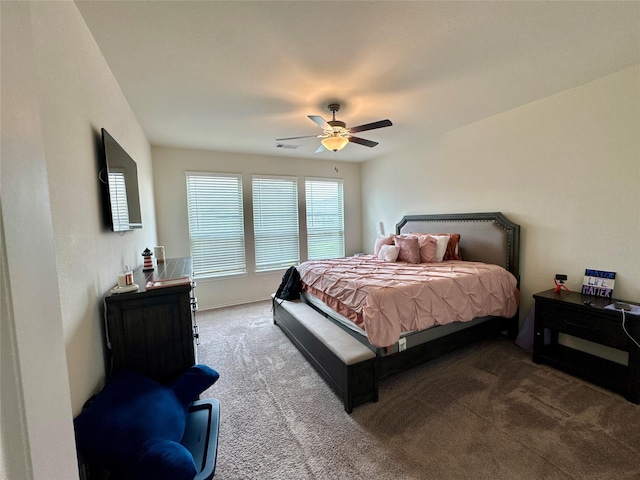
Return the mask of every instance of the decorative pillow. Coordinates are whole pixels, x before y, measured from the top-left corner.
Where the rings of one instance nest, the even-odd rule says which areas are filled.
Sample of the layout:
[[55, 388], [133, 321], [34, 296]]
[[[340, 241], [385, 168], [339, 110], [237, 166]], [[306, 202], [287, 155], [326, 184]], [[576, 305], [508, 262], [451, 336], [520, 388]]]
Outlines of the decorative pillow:
[[397, 260], [415, 264], [420, 263], [420, 254], [418, 238], [414, 236], [397, 235], [394, 239], [394, 243], [399, 249]]
[[89, 462], [104, 467], [117, 475], [133, 478], [149, 478], [140, 474], [142, 466], [166, 472], [165, 476], [152, 477], [161, 480], [193, 480], [197, 472], [193, 457], [179, 442], [184, 434], [188, 405], [203, 391], [215, 382], [219, 376], [215, 370], [203, 365], [195, 365], [169, 386], [164, 386], [147, 377], [132, 371], [122, 371], [112, 377], [101, 391], [89, 402], [84, 410], [74, 421], [78, 451]]
[[417, 235], [419, 245], [420, 261], [422, 263], [433, 263], [437, 262], [437, 242], [436, 238], [430, 235]]
[[[453, 234], [436, 234], [414, 233], [413, 232], [409, 234], [418, 236], [420, 241], [424, 243], [424, 237], [434, 237], [437, 241], [437, 250], [435, 262], [441, 262], [444, 260], [462, 260], [459, 246], [460, 234], [455, 233]], [[424, 255], [421, 252], [421, 261], [425, 263], [426, 254], [426, 250]], [[423, 243], [421, 243], [421, 248], [423, 247]]]
[[394, 245], [394, 239], [395, 235], [391, 234], [392, 235], [384, 236], [379, 236], [376, 238], [374, 250], [374, 255], [377, 256], [380, 252], [380, 248], [384, 245]]
[[377, 256], [378, 259], [389, 262], [395, 262], [398, 256], [400, 248], [394, 245], [382, 245], [379, 252]]
[[450, 260], [463, 260], [460, 251], [459, 245], [460, 239], [460, 234], [455, 233], [450, 235], [450, 239], [448, 243], [447, 250], [445, 254], [445, 259]]
[[450, 236], [448, 235], [429, 235], [436, 239], [437, 244], [436, 257], [436, 262], [442, 262], [445, 254]]
[[462, 260], [459, 247], [460, 238], [460, 234], [455, 233], [453, 234], [432, 234], [437, 237], [440, 236], [448, 236], [449, 238], [443, 259], [444, 260]]

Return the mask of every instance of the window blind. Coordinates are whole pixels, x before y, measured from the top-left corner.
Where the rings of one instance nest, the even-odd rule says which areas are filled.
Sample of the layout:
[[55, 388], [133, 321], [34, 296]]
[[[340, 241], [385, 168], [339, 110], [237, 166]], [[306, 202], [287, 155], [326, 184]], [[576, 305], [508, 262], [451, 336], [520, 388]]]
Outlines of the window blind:
[[345, 253], [344, 240], [344, 215], [343, 184], [342, 180], [328, 179], [313, 179], [309, 178], [305, 180], [306, 202], [307, 242], [309, 260], [343, 257]]
[[285, 268], [299, 263], [299, 233], [298, 210], [297, 177], [264, 177], [252, 176], [252, 183], [256, 271], [265, 271]]
[[128, 203], [127, 199], [125, 178], [123, 169], [110, 168], [108, 173], [109, 185], [109, 192], [112, 216], [113, 226], [114, 231], [129, 230], [129, 222]]
[[212, 174], [187, 172], [186, 176], [190, 246], [195, 277], [206, 277], [245, 273], [246, 269], [243, 210], [242, 175], [224, 174]]

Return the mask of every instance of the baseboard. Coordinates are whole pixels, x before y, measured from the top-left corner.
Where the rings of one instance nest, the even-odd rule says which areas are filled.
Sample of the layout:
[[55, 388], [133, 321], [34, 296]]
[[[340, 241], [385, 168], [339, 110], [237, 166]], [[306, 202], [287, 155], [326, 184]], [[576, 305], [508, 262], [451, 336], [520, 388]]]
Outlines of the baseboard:
[[238, 306], [242, 305], [246, 305], [260, 302], [271, 301], [271, 296], [250, 300], [220, 304], [212, 305], [214, 306], [209, 306], [199, 307], [198, 311], [201, 312], [209, 310], [216, 310], [222, 308]]

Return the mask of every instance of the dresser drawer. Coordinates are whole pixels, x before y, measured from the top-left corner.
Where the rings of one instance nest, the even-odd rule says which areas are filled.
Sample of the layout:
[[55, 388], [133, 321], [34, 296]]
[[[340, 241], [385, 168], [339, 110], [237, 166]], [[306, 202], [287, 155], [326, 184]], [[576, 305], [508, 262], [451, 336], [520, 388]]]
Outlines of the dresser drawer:
[[544, 328], [549, 328], [556, 331], [588, 340], [597, 343], [624, 350], [628, 350], [628, 338], [625, 334], [622, 327], [622, 318], [614, 313], [610, 314], [589, 307], [578, 309], [552, 303], [545, 303], [537, 307], [537, 313]]

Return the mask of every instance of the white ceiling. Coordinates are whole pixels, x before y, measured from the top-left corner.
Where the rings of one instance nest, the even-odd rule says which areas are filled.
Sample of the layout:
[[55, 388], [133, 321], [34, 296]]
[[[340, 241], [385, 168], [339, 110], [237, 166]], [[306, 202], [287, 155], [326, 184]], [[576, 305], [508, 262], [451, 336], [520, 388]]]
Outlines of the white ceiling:
[[[427, 142], [443, 133], [640, 63], [640, 2], [513, 2], [259, 1], [75, 1], [111, 69], [152, 144], [212, 150], [359, 162], [393, 151], [409, 143]], [[276, 148], [276, 138], [320, 133], [320, 128], [306, 117], [311, 114], [331, 118], [327, 105], [335, 101], [343, 105], [336, 117], [353, 126], [388, 118], [395, 124], [391, 127], [361, 133], [357, 135], [381, 143], [374, 149], [351, 143], [338, 153], [314, 153], [320, 142], [315, 137], [285, 143], [301, 145], [295, 150]]]

